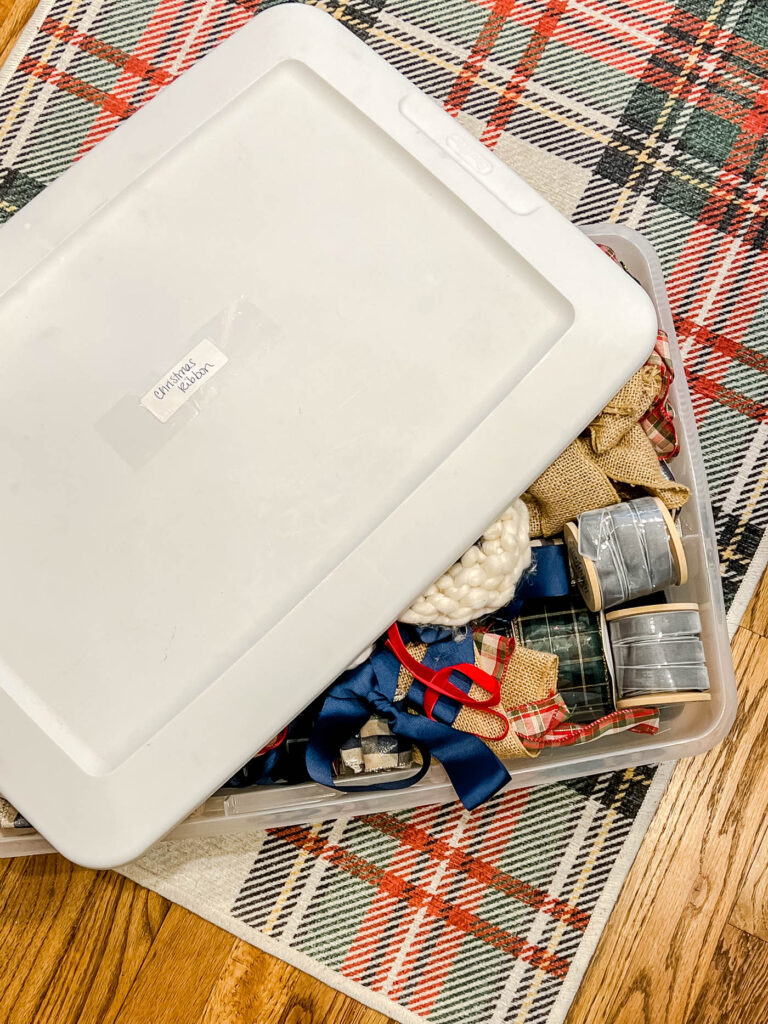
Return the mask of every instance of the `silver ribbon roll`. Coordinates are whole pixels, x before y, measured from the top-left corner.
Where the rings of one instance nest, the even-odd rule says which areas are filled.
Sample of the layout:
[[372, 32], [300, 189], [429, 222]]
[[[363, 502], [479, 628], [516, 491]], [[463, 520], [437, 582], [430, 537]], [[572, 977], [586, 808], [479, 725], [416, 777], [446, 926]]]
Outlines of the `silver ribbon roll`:
[[698, 612], [693, 610], [670, 610], [660, 606], [659, 610], [612, 620], [608, 623], [618, 701], [636, 697], [650, 697], [663, 694], [708, 691], [709, 683], [701, 637], [701, 625]]
[[650, 496], [584, 513], [578, 517], [578, 553], [593, 562], [599, 580], [603, 608], [612, 608], [638, 597], [649, 595], [677, 582], [677, 571], [671, 550], [667, 522], [657, 502]]

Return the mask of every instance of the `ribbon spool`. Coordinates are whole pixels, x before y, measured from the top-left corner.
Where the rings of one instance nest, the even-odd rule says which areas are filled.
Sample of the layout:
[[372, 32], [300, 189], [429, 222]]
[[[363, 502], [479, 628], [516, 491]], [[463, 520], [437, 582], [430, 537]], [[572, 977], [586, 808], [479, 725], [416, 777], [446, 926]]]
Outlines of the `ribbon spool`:
[[590, 722], [615, 710], [611, 677], [605, 650], [608, 640], [603, 634], [599, 617], [587, 609], [574, 595], [574, 600], [569, 597], [527, 603], [522, 611], [513, 621], [514, 634], [524, 648], [556, 654], [558, 658], [558, 690], [569, 710], [571, 722]]
[[687, 563], [681, 539], [671, 515], [659, 498], [645, 497], [580, 514], [578, 522], [565, 524], [564, 533], [572, 573], [586, 605], [594, 612], [618, 606], [636, 598], [646, 596], [671, 586], [684, 584], [688, 579]]
[[616, 705], [618, 709], [710, 700], [709, 682], [701, 636], [701, 624], [697, 604], [679, 603], [636, 607], [614, 611], [606, 615], [609, 631], [617, 698]]

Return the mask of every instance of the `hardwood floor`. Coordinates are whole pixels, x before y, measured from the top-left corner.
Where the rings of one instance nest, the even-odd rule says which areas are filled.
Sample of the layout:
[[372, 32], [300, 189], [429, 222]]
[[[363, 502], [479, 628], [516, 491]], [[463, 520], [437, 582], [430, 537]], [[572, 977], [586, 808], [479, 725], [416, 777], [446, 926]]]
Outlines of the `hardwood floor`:
[[4, 64], [19, 35], [31, 17], [37, 5], [37, 0], [0, 0], [0, 68]]
[[[764, 585], [753, 599], [748, 618], [753, 628], [740, 627], [732, 646], [741, 702], [736, 722], [729, 738], [707, 755], [680, 762], [644, 842], [569, 1015], [567, 1024], [699, 1024], [720, 1021], [736, 1024], [764, 1024], [768, 1019], [768, 989], [756, 994], [729, 981], [727, 994], [718, 989], [733, 971], [747, 976], [752, 968], [764, 971], [768, 952], [765, 915], [768, 898], [765, 864], [768, 851], [768, 736], [765, 729], [768, 718], [768, 589]], [[747, 958], [736, 967], [738, 956]], [[724, 957], [731, 965], [725, 972]]]
[[[768, 587], [764, 577], [732, 645], [740, 692], [740, 712], [731, 736], [709, 755], [680, 763], [640, 852], [567, 1019], [569, 1024], [766, 1024], [768, 1017]], [[0, 862], [0, 1024], [329, 1024], [385, 1024], [386, 1018], [113, 873], [86, 871], [54, 856]], [[0, 0], [0, 64], [35, 8], [34, 0]]]

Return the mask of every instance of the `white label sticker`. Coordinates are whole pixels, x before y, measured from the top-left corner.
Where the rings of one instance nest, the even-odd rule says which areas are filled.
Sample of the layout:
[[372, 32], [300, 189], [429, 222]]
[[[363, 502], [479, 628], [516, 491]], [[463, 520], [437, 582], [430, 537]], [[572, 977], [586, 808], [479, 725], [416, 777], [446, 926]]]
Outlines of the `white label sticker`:
[[161, 422], [165, 422], [216, 373], [228, 362], [226, 355], [217, 348], [210, 339], [206, 338], [196, 346], [143, 396], [140, 404], [146, 408]]

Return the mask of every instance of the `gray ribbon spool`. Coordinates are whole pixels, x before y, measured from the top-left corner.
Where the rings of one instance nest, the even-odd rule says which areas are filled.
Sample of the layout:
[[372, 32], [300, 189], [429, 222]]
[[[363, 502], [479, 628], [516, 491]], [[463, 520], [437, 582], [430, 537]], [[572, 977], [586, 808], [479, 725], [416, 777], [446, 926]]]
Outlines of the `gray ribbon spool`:
[[616, 607], [636, 598], [646, 596], [687, 581], [687, 565], [681, 540], [669, 512], [658, 498], [646, 497], [583, 513], [578, 517], [578, 524], [568, 523], [564, 531], [572, 573], [587, 606], [594, 611]]
[[709, 700], [709, 682], [701, 636], [701, 626], [697, 605], [679, 604], [626, 609], [607, 615], [618, 709], [649, 704], [667, 704], [685, 701]]

